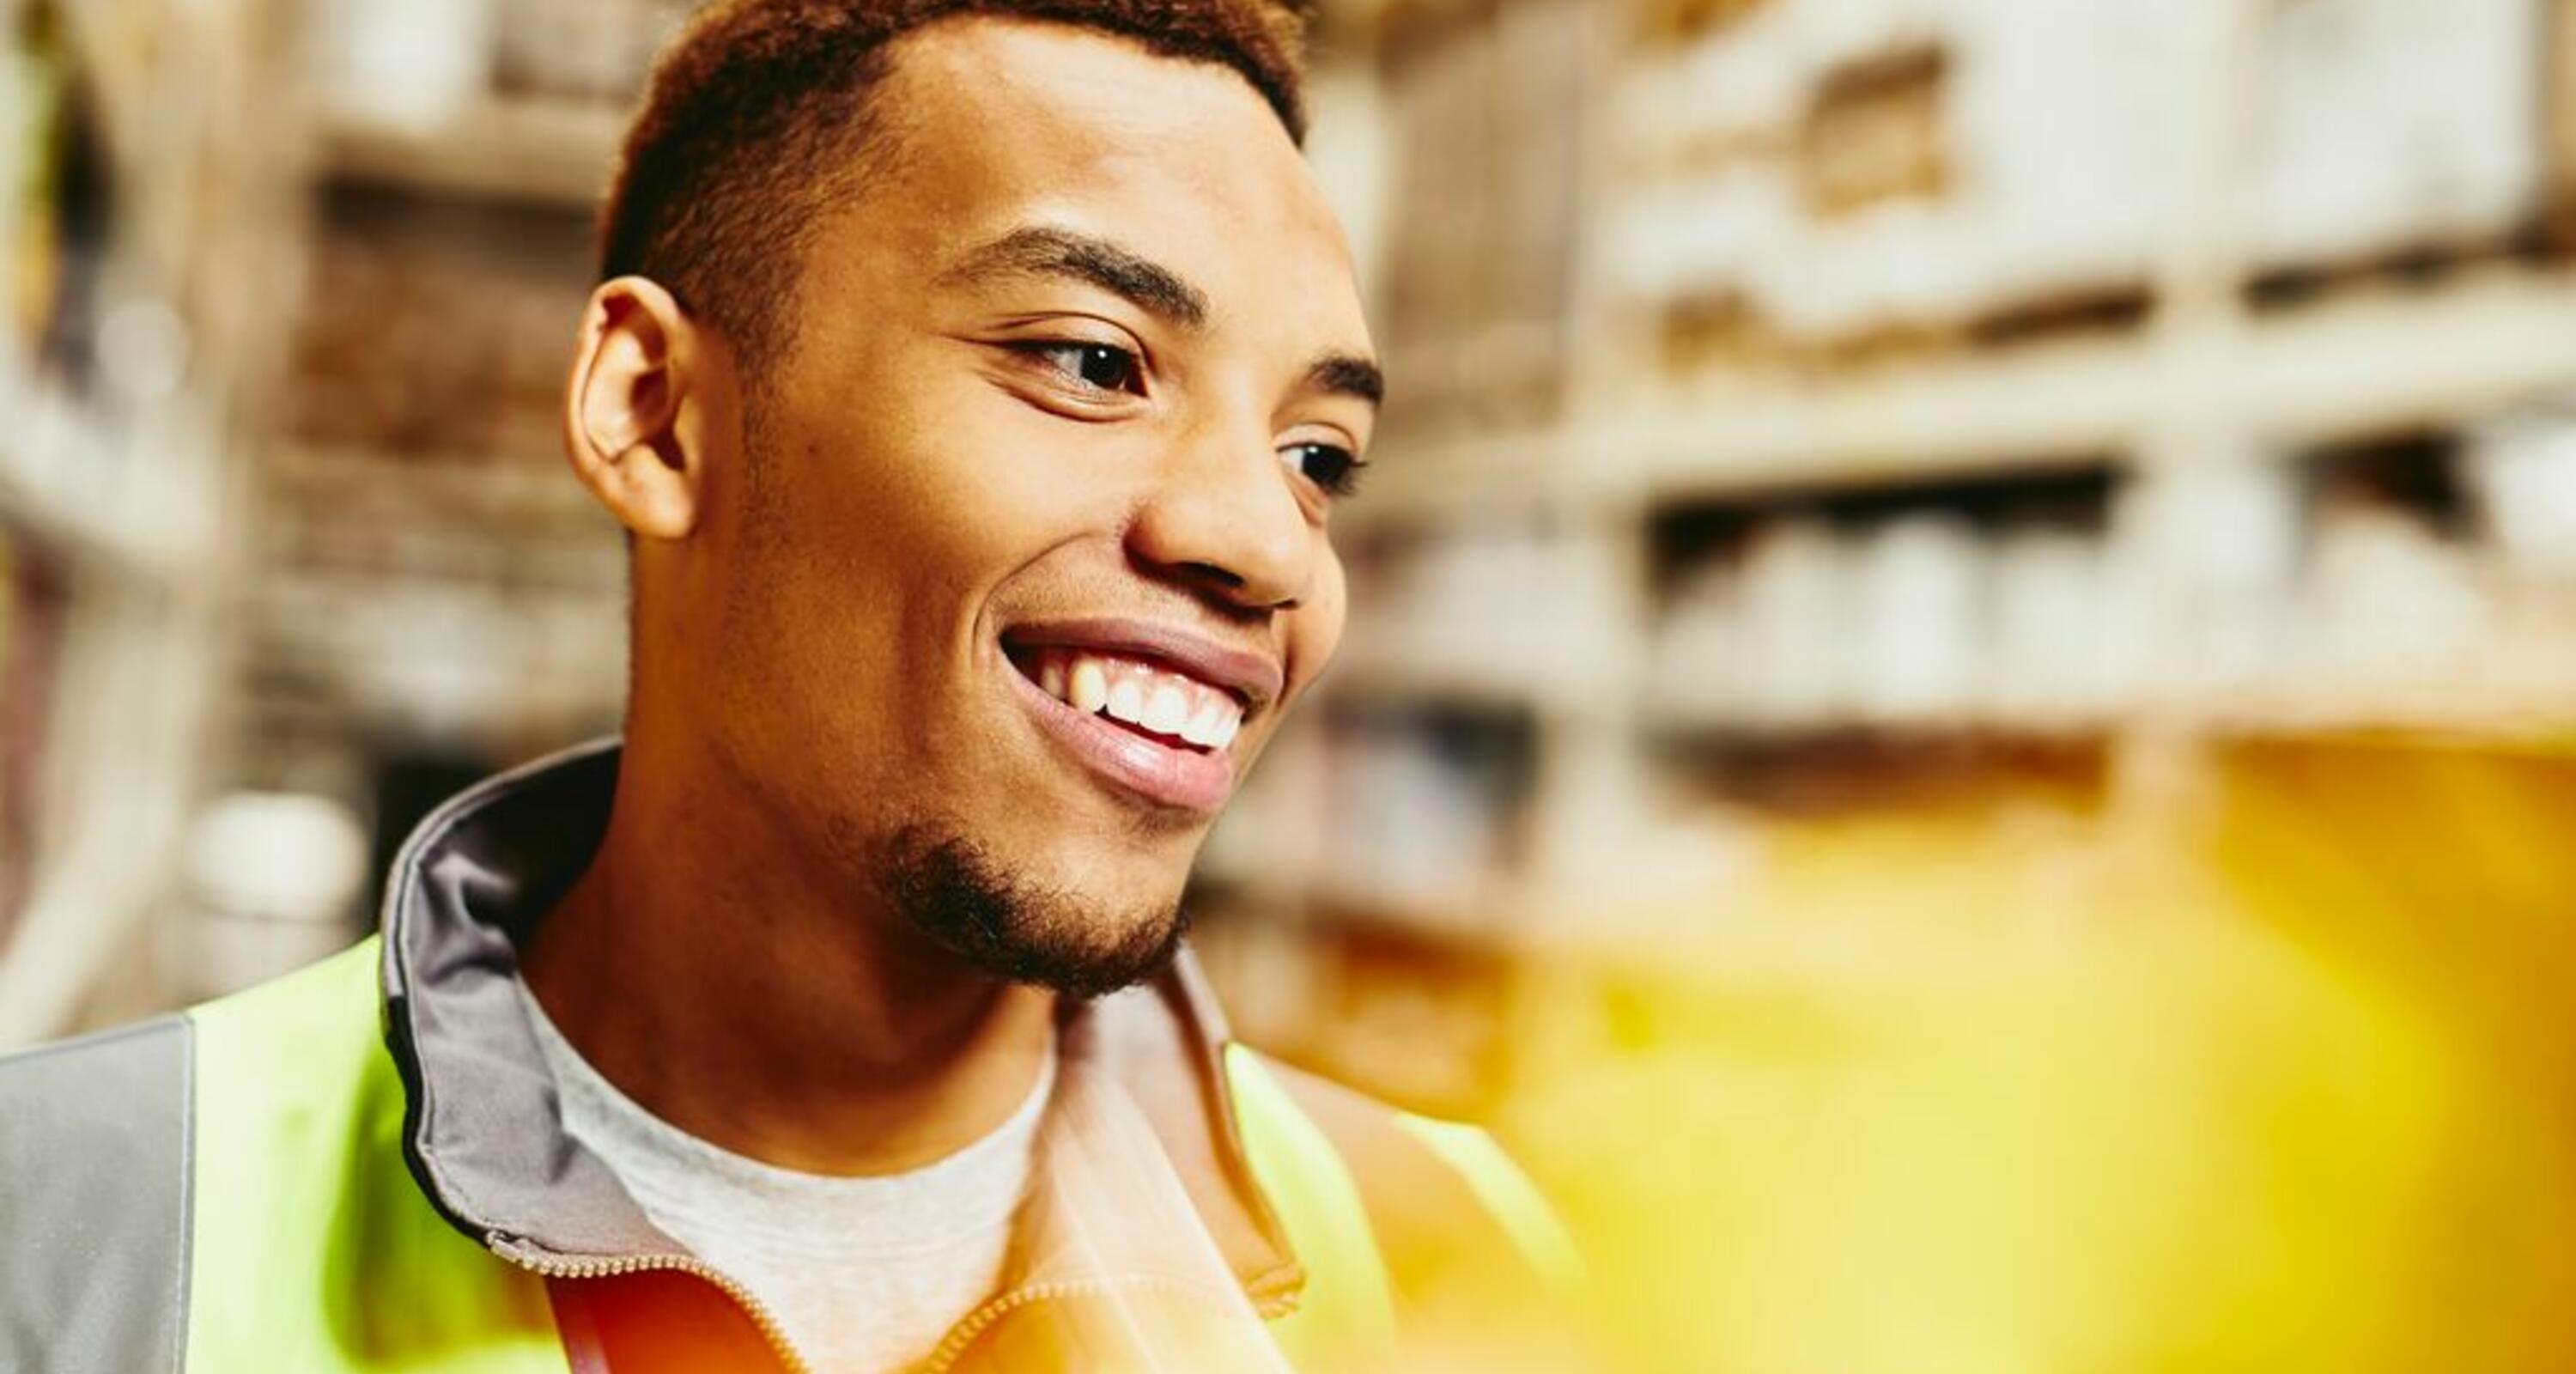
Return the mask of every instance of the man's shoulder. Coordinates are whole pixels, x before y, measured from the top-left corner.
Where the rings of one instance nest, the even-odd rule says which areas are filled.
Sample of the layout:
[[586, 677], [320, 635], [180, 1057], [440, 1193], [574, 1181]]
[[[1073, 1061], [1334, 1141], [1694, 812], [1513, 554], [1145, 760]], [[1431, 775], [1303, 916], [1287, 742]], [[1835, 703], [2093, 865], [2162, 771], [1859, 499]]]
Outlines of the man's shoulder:
[[1571, 1253], [1562, 1245], [1562, 1234], [1535, 1188], [1486, 1133], [1477, 1128], [1409, 1112], [1322, 1076], [1237, 1045], [1237, 1049], [1329, 1144], [1355, 1185], [1375, 1242], [1400, 1293], [1420, 1293], [1477, 1272], [1489, 1283], [1499, 1267], [1539, 1290], [1557, 1285]]
[[[207, 1070], [207, 1041], [238, 1043], [246, 1031], [275, 1049], [259, 1059], [329, 1059], [328, 1041], [356, 1036], [370, 1049], [378, 1039], [372, 997], [372, 941], [230, 995], [136, 1023], [0, 1054], [0, 1170], [100, 1150], [99, 1161], [120, 1159], [147, 1143], [158, 1150], [170, 1136], [186, 1137]], [[228, 1075], [278, 1087], [278, 1076], [254, 1064]], [[323, 1033], [333, 1028], [351, 1033], [337, 1037]]]
[[[1254, 1050], [1252, 1059], [1326, 1138], [1369, 1200], [1373, 1221], [1385, 1210], [1387, 1220], [1401, 1222], [1414, 1213], [1451, 1221], [1471, 1220], [1481, 1210], [1471, 1189], [1438, 1156], [1411, 1122], [1420, 1118], [1350, 1086]], [[1382, 1209], [1376, 1205], [1380, 1195], [1404, 1200], [1402, 1210]]]

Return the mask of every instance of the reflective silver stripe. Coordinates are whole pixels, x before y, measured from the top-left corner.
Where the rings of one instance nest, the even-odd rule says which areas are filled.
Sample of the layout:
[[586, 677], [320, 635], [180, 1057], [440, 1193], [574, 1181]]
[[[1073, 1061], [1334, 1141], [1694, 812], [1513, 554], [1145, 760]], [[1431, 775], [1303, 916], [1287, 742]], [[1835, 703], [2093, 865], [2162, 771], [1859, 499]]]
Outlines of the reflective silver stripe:
[[175, 1016], [0, 1059], [0, 1368], [18, 1374], [177, 1374], [184, 1358], [189, 1251], [192, 1031], [187, 1019]]

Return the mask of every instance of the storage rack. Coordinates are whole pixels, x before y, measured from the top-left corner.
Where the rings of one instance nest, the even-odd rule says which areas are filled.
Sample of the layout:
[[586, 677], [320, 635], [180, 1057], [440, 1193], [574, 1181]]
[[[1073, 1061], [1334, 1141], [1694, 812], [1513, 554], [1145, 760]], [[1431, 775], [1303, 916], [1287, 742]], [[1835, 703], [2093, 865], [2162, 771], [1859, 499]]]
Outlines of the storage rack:
[[[612, 532], [560, 471], [509, 444], [435, 449], [366, 434], [316, 436], [306, 414], [315, 394], [314, 309], [335, 287], [333, 249], [366, 244], [389, 222], [499, 213], [569, 260], [586, 253], [589, 216], [611, 167], [629, 90], [490, 89], [430, 122], [342, 101], [326, 50], [357, 7], [321, 12], [275, 0], [178, 5], [156, 0], [57, 0], [111, 147], [119, 214], [109, 275], [114, 299], [168, 306], [186, 344], [186, 383], [168, 397], [79, 394], [18, 356], [0, 357], [0, 511], [71, 585], [59, 658], [38, 728], [44, 778], [28, 818], [44, 823], [33, 889], [0, 931], [0, 1047], [225, 991], [346, 932], [254, 931], [248, 960], [198, 920], [183, 853], [196, 812], [219, 789], [334, 791], [362, 815], [371, 799], [367, 768], [388, 743], [469, 741], [491, 760], [519, 756], [612, 721], [622, 664], [623, 573]], [[640, 5], [516, 5], [517, 21], [637, 34]], [[324, 361], [385, 384], [385, 335], [366, 333]], [[453, 302], [341, 299], [365, 330]], [[398, 212], [346, 234], [341, 206], [403, 198]], [[455, 12], [460, 31], [497, 26], [496, 8], [472, 3]], [[527, 54], [600, 48], [519, 32]], [[3, 31], [37, 0], [0, 0]], [[454, 343], [467, 354], [491, 343], [466, 331]]]
[[[322, 80], [303, 187], [310, 213], [295, 241], [310, 283], [291, 330], [296, 406], [277, 415], [254, 476], [270, 519], [257, 560], [246, 629], [243, 787], [320, 791], [373, 822], [379, 869], [427, 793], [615, 725], [623, 701], [625, 564], [615, 527], [562, 468], [553, 427], [562, 362], [588, 281], [592, 221], [613, 167], [638, 69], [599, 74], [597, 90], [545, 84], [546, 71], [510, 70], [510, 52], [594, 55], [599, 29], [614, 30], [637, 62], [667, 6], [618, 2], [561, 7], [524, 3], [476, 6], [485, 71], [433, 115], [375, 108]], [[570, 16], [581, 22], [558, 43], [539, 31]], [[403, 328], [377, 331], [371, 298]]]

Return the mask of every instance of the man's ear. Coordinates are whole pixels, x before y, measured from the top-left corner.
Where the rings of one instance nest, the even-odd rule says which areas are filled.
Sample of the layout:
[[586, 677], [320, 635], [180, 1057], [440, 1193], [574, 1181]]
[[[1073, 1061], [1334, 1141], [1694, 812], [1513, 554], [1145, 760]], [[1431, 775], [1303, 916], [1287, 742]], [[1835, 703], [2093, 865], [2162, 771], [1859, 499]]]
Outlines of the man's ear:
[[627, 275], [597, 286], [583, 316], [580, 342], [567, 389], [564, 417], [567, 455], [579, 480], [637, 537], [668, 540], [684, 539], [695, 527], [705, 499], [707, 474], [706, 425], [683, 422], [694, 403], [702, 409], [723, 362], [706, 331], [688, 318], [671, 292], [649, 279]]

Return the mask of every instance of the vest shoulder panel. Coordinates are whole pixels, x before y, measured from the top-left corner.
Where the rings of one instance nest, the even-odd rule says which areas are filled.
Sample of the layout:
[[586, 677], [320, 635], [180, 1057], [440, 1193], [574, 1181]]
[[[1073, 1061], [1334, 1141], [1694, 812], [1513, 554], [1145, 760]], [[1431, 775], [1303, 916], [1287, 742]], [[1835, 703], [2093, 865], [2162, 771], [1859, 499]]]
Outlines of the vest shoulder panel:
[[179, 1370], [187, 1313], [190, 1182], [190, 1024], [176, 1016], [0, 1058], [0, 1369], [36, 1374], [169, 1374]]

